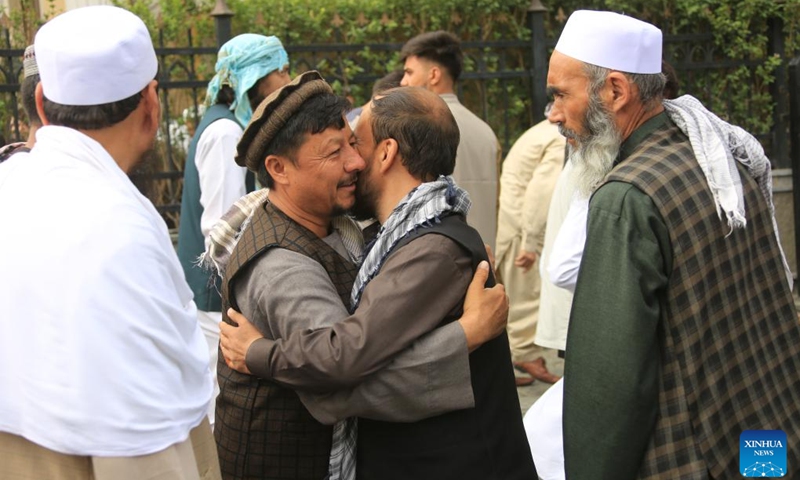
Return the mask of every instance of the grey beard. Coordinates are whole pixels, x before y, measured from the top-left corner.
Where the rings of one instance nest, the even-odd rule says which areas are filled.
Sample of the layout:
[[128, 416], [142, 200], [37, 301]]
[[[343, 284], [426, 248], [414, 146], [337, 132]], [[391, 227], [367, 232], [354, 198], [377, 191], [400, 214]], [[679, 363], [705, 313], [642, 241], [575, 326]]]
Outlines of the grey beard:
[[572, 173], [575, 184], [582, 196], [588, 197], [598, 188], [612, 168], [618, 156], [621, 144], [621, 139], [611, 116], [603, 107], [596, 95], [591, 95], [590, 102], [584, 121], [584, 130], [590, 133], [583, 136], [575, 136], [576, 147], [569, 145], [568, 154], [575, 167]]
[[615, 145], [587, 145], [574, 149], [570, 145], [569, 150], [569, 159], [574, 162], [575, 167], [572, 172], [573, 177], [577, 188], [583, 197], [589, 197], [600, 185], [613, 167], [619, 151], [619, 144]]

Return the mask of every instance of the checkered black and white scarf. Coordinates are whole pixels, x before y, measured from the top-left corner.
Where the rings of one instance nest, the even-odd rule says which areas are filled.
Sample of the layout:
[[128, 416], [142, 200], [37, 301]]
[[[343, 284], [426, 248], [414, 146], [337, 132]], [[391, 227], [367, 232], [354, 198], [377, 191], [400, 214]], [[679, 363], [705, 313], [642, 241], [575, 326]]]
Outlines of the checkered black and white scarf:
[[[721, 219], [725, 217], [731, 230], [746, 226], [745, 207], [742, 182], [736, 166], [737, 162], [743, 164], [756, 181], [769, 206], [776, 238], [779, 234], [773, 205], [771, 164], [758, 140], [740, 127], [727, 123], [705, 108], [700, 101], [688, 94], [675, 99], [663, 101], [665, 109], [670, 118], [683, 133], [687, 135], [698, 162], [708, 182], [709, 187], [716, 204], [717, 212]], [[790, 287], [793, 283], [793, 277], [778, 237], [778, 242], [785, 271]]]
[[373, 243], [368, 247], [368, 251], [355, 281], [351, 295], [351, 312], [355, 311], [360, 301], [361, 295], [366, 286], [378, 273], [388, 254], [397, 243], [410, 233], [422, 227], [438, 223], [442, 214], [449, 212], [459, 213], [466, 216], [471, 206], [471, 201], [467, 192], [456, 185], [451, 177], [440, 176], [437, 180], [424, 183], [411, 191], [395, 208], [381, 228]]

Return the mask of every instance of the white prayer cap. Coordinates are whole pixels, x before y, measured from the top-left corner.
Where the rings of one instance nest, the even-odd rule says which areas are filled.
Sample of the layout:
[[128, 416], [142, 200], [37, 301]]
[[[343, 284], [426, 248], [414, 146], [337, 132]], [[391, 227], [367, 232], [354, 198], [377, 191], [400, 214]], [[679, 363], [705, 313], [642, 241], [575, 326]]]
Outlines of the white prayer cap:
[[54, 18], [41, 27], [36, 36], [34, 44], [43, 92], [46, 98], [59, 104], [77, 106], [99, 105], [114, 102], [130, 97], [139, 92], [154, 78], [157, 72], [157, 59], [147, 28], [139, 17], [121, 8], [109, 6], [90, 6], [69, 11]]
[[631, 17], [611, 12], [583, 10], [578, 10], [571, 14], [554, 49], [565, 55], [589, 64], [628, 73], [643, 74], [661, 73], [662, 51], [662, 33], [657, 27]]

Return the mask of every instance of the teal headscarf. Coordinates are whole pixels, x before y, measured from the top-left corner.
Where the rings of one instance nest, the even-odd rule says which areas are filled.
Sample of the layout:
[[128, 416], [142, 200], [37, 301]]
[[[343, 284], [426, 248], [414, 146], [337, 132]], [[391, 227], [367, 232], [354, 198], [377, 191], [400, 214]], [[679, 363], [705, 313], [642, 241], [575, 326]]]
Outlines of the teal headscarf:
[[235, 93], [235, 99], [230, 108], [241, 125], [245, 127], [248, 123], [253, 113], [246, 92], [262, 78], [274, 71], [280, 70], [289, 64], [288, 56], [279, 39], [274, 36], [266, 36], [248, 33], [239, 35], [225, 43], [220, 49], [215, 67], [216, 73], [208, 85], [206, 100], [206, 107], [215, 104], [220, 88], [224, 85], [229, 85]]

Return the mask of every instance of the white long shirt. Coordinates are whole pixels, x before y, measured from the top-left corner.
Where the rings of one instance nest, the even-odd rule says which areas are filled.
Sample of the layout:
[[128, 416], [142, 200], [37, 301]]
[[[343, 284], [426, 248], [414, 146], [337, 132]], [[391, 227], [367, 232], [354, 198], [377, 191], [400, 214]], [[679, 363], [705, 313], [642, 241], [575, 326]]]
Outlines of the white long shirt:
[[67, 454], [101, 456], [132, 456], [154, 453], [187, 438], [190, 430], [202, 421], [213, 391], [205, 342], [196, 321], [196, 309], [164, 223], [152, 204], [142, 196], [99, 143], [72, 129], [47, 125], [38, 131], [36, 147], [21, 161], [0, 166], [0, 271], [3, 275], [0, 303], [0, 430], [24, 437], [43, 447]]
[[202, 234], [205, 238], [216, 223], [236, 201], [247, 193], [245, 182], [246, 168], [238, 166], [235, 162], [236, 146], [243, 133], [242, 128], [235, 122], [226, 118], [222, 118], [212, 123], [204, 130], [197, 143], [195, 155], [195, 162], [198, 172], [201, 193], [200, 202], [203, 207], [203, 213], [200, 220]]
[[550, 281], [555, 285], [574, 293], [584, 249], [587, 233], [588, 210], [589, 200], [576, 191], [573, 196], [568, 212], [558, 232], [548, 263], [547, 268]]

